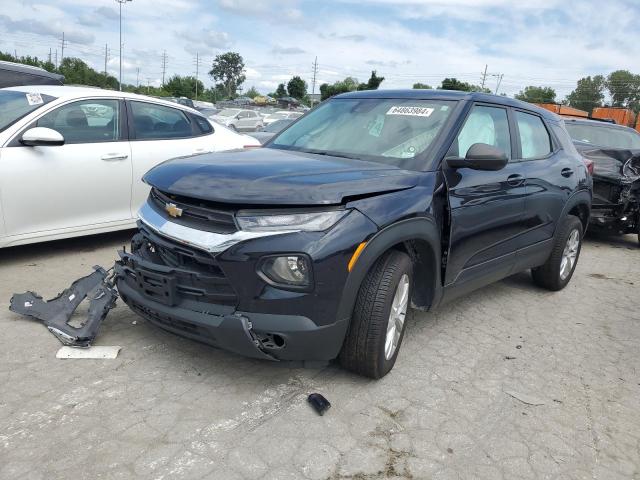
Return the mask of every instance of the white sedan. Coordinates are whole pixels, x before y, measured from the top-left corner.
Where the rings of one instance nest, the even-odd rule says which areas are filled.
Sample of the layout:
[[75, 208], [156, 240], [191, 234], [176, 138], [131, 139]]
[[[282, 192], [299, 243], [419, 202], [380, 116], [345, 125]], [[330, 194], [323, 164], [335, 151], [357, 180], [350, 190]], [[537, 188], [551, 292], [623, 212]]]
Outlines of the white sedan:
[[171, 102], [128, 93], [81, 87], [55, 86], [25, 86], [0, 89], [0, 248], [10, 246], [130, 228], [135, 225], [138, 209], [146, 199], [150, 188], [141, 181], [143, 174], [154, 166], [170, 158], [210, 152], [260, 146], [257, 140], [212, 123], [195, 110]]
[[267, 125], [279, 120], [289, 119], [294, 120], [301, 117], [303, 114], [302, 112], [288, 111], [278, 111], [269, 115], [264, 118], [264, 124]]

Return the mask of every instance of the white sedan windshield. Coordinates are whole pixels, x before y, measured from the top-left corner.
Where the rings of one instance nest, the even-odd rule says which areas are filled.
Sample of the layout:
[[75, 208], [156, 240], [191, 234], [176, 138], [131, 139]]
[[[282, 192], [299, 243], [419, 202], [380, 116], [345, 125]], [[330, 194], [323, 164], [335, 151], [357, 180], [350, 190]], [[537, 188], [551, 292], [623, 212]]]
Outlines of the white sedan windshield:
[[15, 122], [43, 105], [55, 99], [55, 97], [30, 92], [28, 93], [12, 90], [0, 90], [0, 131], [2, 131]]

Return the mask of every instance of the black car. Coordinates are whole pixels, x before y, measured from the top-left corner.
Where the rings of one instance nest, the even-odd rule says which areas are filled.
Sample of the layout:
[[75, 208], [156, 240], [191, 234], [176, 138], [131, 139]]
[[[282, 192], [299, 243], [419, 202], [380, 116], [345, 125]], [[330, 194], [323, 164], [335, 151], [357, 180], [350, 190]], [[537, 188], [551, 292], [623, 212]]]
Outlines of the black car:
[[485, 94], [427, 90], [389, 91], [354, 92], [337, 96], [317, 107], [273, 139], [265, 148], [174, 159], [150, 170], [143, 179], [153, 188], [140, 213], [139, 230], [115, 267], [120, 296], [136, 312], [166, 330], [252, 357], [271, 360], [339, 361], [347, 369], [378, 379], [393, 367], [405, 331], [408, 306], [429, 311], [441, 303], [522, 270], [531, 269], [536, 284], [557, 291], [569, 283], [578, 259], [583, 233], [589, 221], [591, 199], [590, 178], [559, 117], [521, 101]]
[[4, 88], [13, 86], [30, 85], [63, 85], [65, 76], [49, 72], [41, 68], [29, 65], [4, 61], [0, 61], [0, 88]]
[[640, 243], [640, 133], [628, 127], [607, 122], [592, 120], [566, 119], [565, 125], [578, 150], [588, 161], [592, 162], [593, 188], [593, 198], [591, 224], [594, 229], [614, 234], [637, 234]]

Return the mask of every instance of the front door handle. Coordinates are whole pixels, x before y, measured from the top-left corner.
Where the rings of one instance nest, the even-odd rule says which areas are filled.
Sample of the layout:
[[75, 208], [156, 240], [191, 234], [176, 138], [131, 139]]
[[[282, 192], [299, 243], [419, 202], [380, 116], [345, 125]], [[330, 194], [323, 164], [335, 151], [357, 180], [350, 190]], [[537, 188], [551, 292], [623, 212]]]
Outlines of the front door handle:
[[561, 171], [561, 175], [565, 177], [569, 177], [573, 175], [574, 171], [570, 168], [563, 168]]
[[507, 177], [507, 183], [512, 186], [517, 186], [521, 185], [524, 181], [524, 177], [522, 175], [518, 174], [513, 174]]
[[114, 153], [110, 153], [102, 156], [101, 159], [105, 161], [115, 161], [124, 160], [128, 158], [128, 154]]

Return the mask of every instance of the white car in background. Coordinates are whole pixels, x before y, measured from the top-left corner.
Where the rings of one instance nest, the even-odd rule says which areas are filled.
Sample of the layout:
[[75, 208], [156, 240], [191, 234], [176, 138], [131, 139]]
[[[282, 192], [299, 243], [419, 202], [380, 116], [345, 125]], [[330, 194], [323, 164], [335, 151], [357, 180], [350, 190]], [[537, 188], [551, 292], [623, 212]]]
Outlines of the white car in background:
[[245, 109], [231, 108], [226, 108], [209, 118], [218, 123], [236, 131], [256, 131], [264, 126], [263, 118], [259, 115], [257, 111]]
[[279, 120], [290, 119], [295, 119], [300, 118], [303, 114], [302, 112], [290, 111], [278, 111], [271, 114], [264, 118], [264, 124], [267, 125]]
[[134, 94], [83, 87], [53, 86], [23, 86], [0, 89], [0, 247], [16, 245], [130, 228], [135, 225], [138, 210], [148, 195], [149, 187], [140, 180], [146, 171], [162, 162], [175, 157], [260, 145], [257, 140], [213, 124], [195, 110], [175, 103]]

